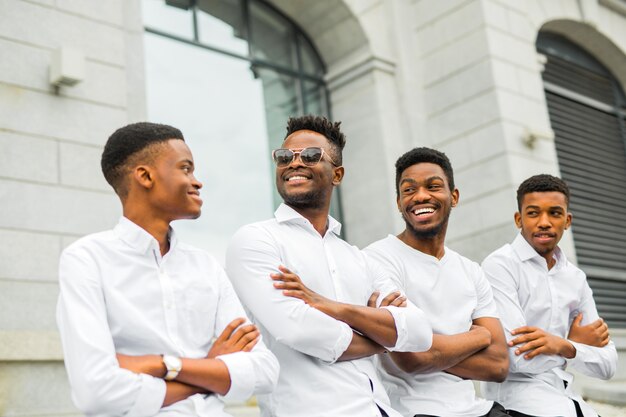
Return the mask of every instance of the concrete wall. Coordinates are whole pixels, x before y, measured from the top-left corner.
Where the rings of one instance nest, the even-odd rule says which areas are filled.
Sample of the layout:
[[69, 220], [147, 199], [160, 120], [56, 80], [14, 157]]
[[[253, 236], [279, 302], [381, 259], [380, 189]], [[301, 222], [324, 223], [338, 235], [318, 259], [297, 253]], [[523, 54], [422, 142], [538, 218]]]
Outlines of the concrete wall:
[[[62, 249], [79, 236], [112, 227], [120, 213], [119, 203], [100, 174], [99, 161], [103, 143], [112, 131], [132, 120], [141, 119], [144, 113], [142, 38], [143, 31], [138, 0], [116, 0], [46, 0], [34, 1], [0, 0], [0, 235], [0, 415], [68, 415], [77, 413], [71, 403], [55, 321], [55, 306], [58, 293], [57, 276], [58, 258]], [[52, 51], [62, 46], [69, 46], [80, 49], [86, 57], [86, 79], [74, 87], [62, 87], [58, 93], [47, 83]]]

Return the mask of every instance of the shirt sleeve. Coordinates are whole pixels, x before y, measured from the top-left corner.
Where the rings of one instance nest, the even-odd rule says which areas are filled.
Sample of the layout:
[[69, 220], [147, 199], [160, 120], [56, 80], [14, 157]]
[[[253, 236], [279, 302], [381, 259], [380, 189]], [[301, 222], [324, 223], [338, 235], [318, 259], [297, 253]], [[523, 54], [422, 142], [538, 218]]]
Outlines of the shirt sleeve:
[[63, 347], [65, 365], [72, 390], [72, 396], [76, 406], [86, 414], [138, 416], [152, 416], [158, 413], [165, 397], [166, 387], [164, 380], [143, 374], [136, 374], [128, 370], [120, 368], [116, 358], [115, 347], [108, 327], [106, 306], [101, 287], [98, 269], [90, 253], [84, 248], [75, 248], [66, 251], [61, 255], [59, 276], [60, 294], [57, 306], [57, 320]]
[[[231, 383], [230, 389], [224, 397], [236, 401], [245, 400], [254, 394], [265, 394], [271, 392], [277, 384], [279, 369], [279, 364], [274, 355], [267, 349], [261, 339], [250, 352], [239, 352], [223, 355], [216, 357], [225, 363], [229, 371]], [[222, 268], [217, 266], [220, 289], [214, 337], [218, 337], [230, 322], [241, 317], [248, 318], [231, 284]]]
[[256, 225], [248, 225], [239, 230], [232, 238], [226, 254], [226, 269], [233, 286], [242, 302], [251, 313], [254, 320], [261, 324], [277, 341], [303, 353], [320, 359], [331, 364], [340, 358], [351, 343], [353, 332], [347, 324], [337, 320], [309, 306], [301, 300], [283, 295], [281, 291], [275, 289], [269, 274], [278, 272], [278, 266], [284, 264], [276, 244], [269, 232]]
[[477, 297], [477, 305], [472, 314], [472, 320], [483, 317], [499, 318], [498, 309], [494, 300], [492, 288], [487, 279], [483, 270], [477, 265], [475, 265], [475, 270], [473, 273]]
[[[432, 328], [424, 312], [409, 300], [407, 300], [407, 307], [401, 307], [389, 306], [383, 307], [392, 314], [396, 329], [397, 337], [395, 346], [387, 347], [390, 351], [411, 352], [421, 352], [426, 351], [431, 348], [433, 336]], [[399, 273], [391, 267], [389, 263], [383, 264], [378, 261], [378, 255], [373, 255], [374, 251], [368, 251], [366, 255], [369, 275], [372, 277], [372, 287], [371, 292], [379, 290], [380, 294], [376, 304], [380, 306], [381, 301], [392, 292], [399, 291], [405, 295], [405, 290]]]
[[[610, 379], [615, 374], [616, 370], [618, 357], [615, 345], [611, 340], [608, 345], [601, 348], [590, 346], [575, 342], [570, 340], [576, 349], [576, 356], [566, 362], [580, 372], [588, 376], [603, 379]], [[599, 318], [591, 290], [584, 277], [585, 281], [582, 291], [581, 300], [578, 310], [583, 313], [583, 319], [581, 325], [586, 325], [591, 323]]]
[[[523, 310], [519, 301], [517, 280], [512, 270], [500, 259], [492, 256], [483, 261], [482, 268], [493, 290], [493, 295], [505, 333], [507, 342], [513, 339], [512, 330], [527, 325]], [[515, 347], [509, 347], [510, 373], [517, 373], [540, 374], [548, 371], [556, 367], [562, 367], [565, 363], [565, 359], [557, 355], [539, 355], [529, 360], [525, 359], [523, 355], [515, 355]]]

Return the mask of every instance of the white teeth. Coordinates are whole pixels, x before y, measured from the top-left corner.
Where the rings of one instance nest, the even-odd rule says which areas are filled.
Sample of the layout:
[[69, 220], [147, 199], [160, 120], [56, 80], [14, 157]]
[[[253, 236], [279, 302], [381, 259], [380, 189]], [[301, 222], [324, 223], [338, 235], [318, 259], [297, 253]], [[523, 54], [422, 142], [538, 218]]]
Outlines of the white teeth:
[[432, 208], [419, 208], [421, 209], [417, 209], [412, 212], [416, 215], [419, 215], [425, 213], [432, 213], [436, 210]]
[[303, 176], [292, 176], [294, 177], [290, 177], [286, 180], [288, 181], [297, 180], [306, 180], [307, 178]]

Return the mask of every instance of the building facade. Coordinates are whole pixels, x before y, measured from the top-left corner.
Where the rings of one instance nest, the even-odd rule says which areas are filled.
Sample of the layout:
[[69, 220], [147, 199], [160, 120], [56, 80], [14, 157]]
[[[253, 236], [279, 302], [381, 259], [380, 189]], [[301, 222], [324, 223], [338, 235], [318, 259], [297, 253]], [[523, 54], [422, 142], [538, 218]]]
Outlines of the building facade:
[[[348, 141], [344, 154], [346, 175], [332, 210], [345, 224], [345, 238], [360, 247], [403, 228], [395, 203], [394, 164], [398, 156], [414, 146], [430, 146], [444, 151], [452, 161], [462, 200], [451, 216], [448, 245], [477, 261], [514, 237], [515, 190], [521, 181], [537, 172], [561, 175], [572, 185], [573, 230], [565, 235], [562, 247], [587, 272], [602, 316], [607, 319], [622, 358], [626, 347], [626, 195], [621, 186], [626, 179], [626, 0], [183, 0], [0, 0], [0, 416], [74, 415], [55, 323], [58, 257], [63, 248], [82, 235], [112, 227], [121, 213], [119, 202], [101, 175], [99, 161], [104, 141], [118, 127], [141, 119], [180, 126], [192, 149], [204, 184], [205, 210], [200, 222], [179, 224], [185, 238], [221, 256], [229, 236], [242, 224], [269, 217], [276, 205], [269, 151], [282, 141], [287, 116], [308, 113], [326, 114], [341, 122]], [[76, 52], [84, 71], [76, 85], [50, 85], [50, 67], [59, 50]], [[624, 402], [626, 367], [620, 360], [618, 375], [609, 384], [579, 382], [586, 395], [600, 400]]]

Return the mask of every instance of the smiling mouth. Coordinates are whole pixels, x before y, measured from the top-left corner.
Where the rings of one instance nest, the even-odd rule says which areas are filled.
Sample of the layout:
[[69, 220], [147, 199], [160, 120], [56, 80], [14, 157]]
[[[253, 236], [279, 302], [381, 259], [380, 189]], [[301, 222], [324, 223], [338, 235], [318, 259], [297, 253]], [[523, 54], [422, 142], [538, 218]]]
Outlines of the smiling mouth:
[[296, 181], [307, 181], [310, 179], [308, 178], [303, 176], [297, 175], [296, 176], [292, 176], [287, 178], [286, 180], [287, 182]]
[[410, 211], [414, 214], [414, 215], [420, 217], [424, 216], [425, 217], [429, 215], [434, 213], [437, 209], [430, 207], [425, 207], [421, 208], [418, 208]]
[[553, 233], [536, 233], [533, 235], [535, 239], [542, 240], [550, 240], [555, 238], [555, 234]]

